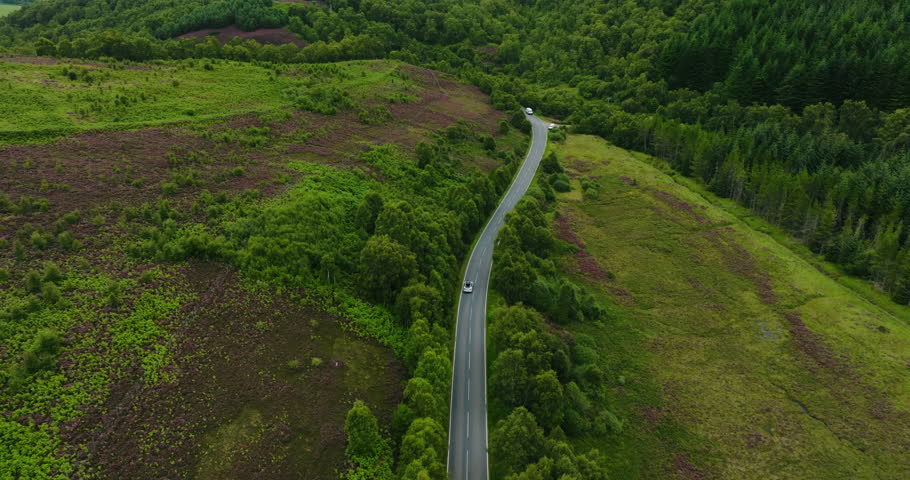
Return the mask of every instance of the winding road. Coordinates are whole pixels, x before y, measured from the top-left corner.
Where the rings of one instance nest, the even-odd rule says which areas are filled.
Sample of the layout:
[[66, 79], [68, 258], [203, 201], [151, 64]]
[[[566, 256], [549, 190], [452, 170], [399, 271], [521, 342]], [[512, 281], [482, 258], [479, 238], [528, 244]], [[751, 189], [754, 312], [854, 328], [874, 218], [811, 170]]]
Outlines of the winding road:
[[473, 293], [462, 293], [458, 308], [456, 328], [450, 408], [450, 419], [448, 445], [447, 470], [451, 480], [487, 480], [489, 476], [488, 459], [486, 373], [486, 309], [488, 288], [496, 236], [504, 223], [506, 214], [512, 210], [525, 193], [533, 179], [545, 151], [548, 131], [546, 122], [529, 114], [528, 119], [532, 125], [532, 142], [526, 158], [509, 189], [482, 232], [471, 253], [463, 281], [474, 281]]

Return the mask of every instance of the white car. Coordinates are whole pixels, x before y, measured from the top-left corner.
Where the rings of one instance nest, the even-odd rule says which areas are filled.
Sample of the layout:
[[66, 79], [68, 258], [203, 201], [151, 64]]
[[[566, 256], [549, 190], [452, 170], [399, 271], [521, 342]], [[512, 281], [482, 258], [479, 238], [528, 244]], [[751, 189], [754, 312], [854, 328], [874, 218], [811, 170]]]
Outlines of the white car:
[[463, 292], [466, 293], [472, 293], [473, 291], [473, 285], [474, 285], [472, 281], [465, 281], [463, 287]]
[[547, 128], [549, 129], [547, 130], [553, 130], [557, 128], [557, 127], [554, 123], [550, 123]]
[[528, 108], [525, 108], [525, 113], [528, 115], [533, 115], [533, 111], [530, 107], [526, 107]]

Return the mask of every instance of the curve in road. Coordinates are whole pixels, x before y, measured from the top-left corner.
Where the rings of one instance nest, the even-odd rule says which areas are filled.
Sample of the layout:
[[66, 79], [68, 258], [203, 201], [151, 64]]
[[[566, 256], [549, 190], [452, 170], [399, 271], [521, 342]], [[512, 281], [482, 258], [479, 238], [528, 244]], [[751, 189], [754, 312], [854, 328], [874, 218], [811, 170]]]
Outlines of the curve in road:
[[474, 281], [473, 293], [463, 293], [459, 302], [457, 317], [450, 405], [449, 445], [447, 460], [447, 470], [451, 480], [487, 480], [489, 475], [488, 460], [486, 373], [486, 308], [488, 287], [496, 236], [504, 223], [506, 214], [512, 210], [525, 193], [533, 179], [545, 151], [547, 140], [547, 122], [529, 115], [528, 119], [532, 125], [532, 142], [525, 160], [504, 197], [482, 232], [472, 251], [466, 268], [464, 281]]

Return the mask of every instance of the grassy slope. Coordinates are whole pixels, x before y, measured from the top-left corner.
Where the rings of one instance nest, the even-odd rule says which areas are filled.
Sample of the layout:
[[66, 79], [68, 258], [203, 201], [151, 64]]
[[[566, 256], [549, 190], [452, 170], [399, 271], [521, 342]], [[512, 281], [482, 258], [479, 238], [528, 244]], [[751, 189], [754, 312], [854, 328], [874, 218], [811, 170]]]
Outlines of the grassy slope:
[[[193, 61], [134, 65], [123, 68], [109, 68], [103, 64], [84, 63], [72, 64], [45, 64], [49, 59], [40, 58], [40, 64], [31, 63], [36, 59], [15, 58], [0, 62], [5, 84], [0, 95], [0, 131], [22, 131], [61, 128], [101, 128], [222, 116], [227, 114], [270, 110], [291, 104], [290, 92], [319, 77], [318, 73], [305, 72], [293, 67], [279, 69], [285, 74], [276, 74], [274, 70], [239, 62], [212, 61], [213, 70], [202, 68], [207, 61]], [[395, 64], [380, 64], [376, 62], [348, 62], [338, 73], [337, 84], [356, 97], [364, 97], [373, 87], [394, 82], [390, 75]], [[69, 79], [63, 71], [77, 71], [77, 79]]]
[[0, 17], [6, 16], [7, 15], [17, 10], [22, 7], [17, 5], [1, 4], [0, 5]]
[[[28, 215], [0, 215], [0, 273], [0, 311], [18, 307], [25, 321], [0, 321], [0, 371], [13, 371], [38, 329], [48, 327], [61, 331], [65, 340], [58, 371], [40, 373], [15, 394], [0, 389], [0, 409], [14, 414], [0, 420], [0, 466], [33, 464], [22, 478], [43, 478], [38, 471], [62, 473], [73, 467], [88, 478], [250, 477], [265, 469], [272, 478], [297, 478], [301, 470], [328, 479], [342, 466], [344, 441], [339, 429], [351, 400], [362, 397], [386, 425], [401, 392], [402, 369], [389, 350], [342, 329], [339, 318], [302, 307], [295, 295], [256, 290], [223, 265], [188, 262], [157, 264], [147, 259], [129, 259], [124, 250], [141, 230], [163, 219], [126, 216], [125, 210], [167, 204], [179, 213], [178, 224], [222, 222], [222, 205], [276, 205], [306, 190], [321, 189], [325, 194], [361, 195], [368, 190], [394, 189], [359, 158], [370, 145], [394, 142], [407, 157], [416, 143], [461, 119], [472, 123], [471, 131], [491, 135], [501, 114], [493, 110], [483, 93], [430, 71], [393, 62], [356, 62], [325, 66], [307, 72], [291, 71], [270, 81], [271, 70], [242, 63], [214, 62], [214, 71], [203, 68], [204, 62], [137, 65], [127, 68], [84, 62], [68, 68], [93, 72], [93, 84], [62, 78], [63, 65], [36, 64], [36, 59], [17, 58], [0, 61], [9, 90], [35, 92], [41, 101], [13, 105], [22, 116], [6, 115], [2, 130], [21, 132], [52, 125], [74, 128], [79, 134], [63, 138], [37, 137], [38, 144], [0, 147], [0, 190], [14, 199], [24, 196], [49, 199], [49, 210]], [[289, 90], [307, 82], [342, 85], [359, 106], [335, 115], [321, 115], [289, 109]], [[55, 261], [67, 279], [59, 283], [63, 299], [56, 303], [22, 290], [27, 271], [41, 269], [44, 261]], [[55, 239], [40, 249], [19, 233], [35, 228], [53, 231], [55, 221], [76, 208], [82, 212], [75, 224], [65, 227], [83, 246], [68, 252]], [[500, 164], [474, 140], [452, 147], [464, 169], [476, 166], [487, 170]], [[393, 117], [382, 125], [364, 125], [357, 119], [360, 107], [386, 104]], [[189, 168], [201, 181], [180, 186], [175, 193], [164, 193], [161, 184]], [[496, 140], [501, 147], [511, 151], [527, 140], [513, 132]], [[147, 100], [114, 105], [118, 91], [134, 97], [146, 91]], [[22, 260], [14, 258], [15, 237], [26, 247]], [[227, 197], [206, 205], [204, 190]], [[85, 116], [66, 113], [87, 108]], [[213, 208], [194, 209], [195, 201]], [[105, 298], [118, 297], [116, 306]]]
[[[606, 364], [615, 377], [626, 376], [626, 386], [616, 388], [616, 400], [633, 418], [628, 431], [612, 445], [614, 469], [626, 472], [621, 477], [665, 478], [667, 470], [678, 478], [736, 478], [849, 479], [906, 478], [910, 471], [908, 444], [910, 396], [910, 331], [903, 306], [897, 317], [825, 275], [773, 237], [758, 232], [730, 212], [716, 206], [645, 161], [645, 157], [612, 146], [589, 136], [574, 136], [555, 149], [572, 174], [599, 177], [600, 195], [584, 200], [575, 192], [562, 196], [560, 208], [601, 268], [616, 278], [588, 273], [585, 280], [624, 306], [615, 325], [577, 327], [578, 331], [598, 337]], [[575, 275], [584, 276], [574, 257], [566, 256], [564, 265]]]

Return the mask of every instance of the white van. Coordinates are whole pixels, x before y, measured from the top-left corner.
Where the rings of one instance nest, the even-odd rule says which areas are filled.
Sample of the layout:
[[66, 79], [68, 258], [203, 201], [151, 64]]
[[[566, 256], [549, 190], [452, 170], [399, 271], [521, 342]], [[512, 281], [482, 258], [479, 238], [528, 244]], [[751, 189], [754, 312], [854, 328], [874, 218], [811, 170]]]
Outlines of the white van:
[[533, 115], [533, 110], [529, 107], [528, 106], [525, 110], [525, 113], [528, 115]]

